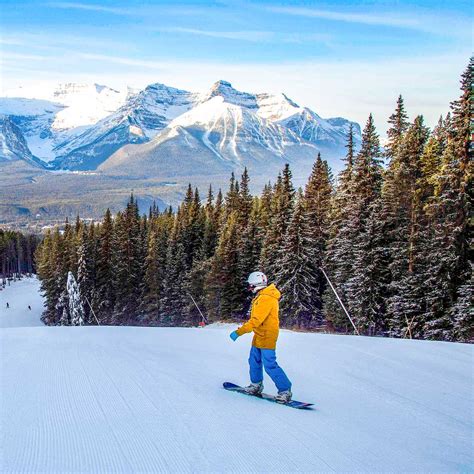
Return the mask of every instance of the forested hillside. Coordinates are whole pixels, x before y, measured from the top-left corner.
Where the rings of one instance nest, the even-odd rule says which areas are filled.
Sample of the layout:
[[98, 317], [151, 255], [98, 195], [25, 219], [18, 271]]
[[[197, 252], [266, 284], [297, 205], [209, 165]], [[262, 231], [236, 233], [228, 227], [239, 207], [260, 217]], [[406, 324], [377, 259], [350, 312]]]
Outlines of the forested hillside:
[[14, 231], [0, 229], [0, 277], [3, 282], [8, 278], [21, 275], [26, 273], [29, 274], [36, 272], [34, 257], [35, 250], [40, 240], [39, 236], [31, 235], [27, 235]]
[[325, 269], [348, 309], [359, 331], [364, 334], [462, 341], [473, 341], [474, 321], [472, 310], [472, 256], [470, 252], [472, 173], [470, 130], [473, 58], [461, 80], [462, 95], [452, 106], [451, 111], [430, 132], [420, 115], [410, 124], [401, 95], [389, 120], [388, 143], [383, 151], [371, 115], [365, 126], [360, 150], [354, 149], [352, 129], [348, 134], [345, 168], [335, 180], [326, 162], [318, 155], [305, 189], [294, 190], [290, 166], [286, 166], [273, 184], [268, 184], [260, 196], [251, 196], [247, 170], [238, 181], [232, 174], [228, 190], [215, 196], [211, 187], [204, 203], [191, 185], [178, 211], [151, 208], [148, 216], [140, 216], [136, 200], [132, 196], [126, 209], [114, 216], [107, 210], [102, 223], [86, 225], [79, 218], [75, 225], [66, 224], [64, 231], [48, 232], [38, 252], [38, 271], [47, 300], [44, 320], [49, 324], [67, 323], [68, 299], [66, 284], [68, 270], [76, 276], [86, 312], [86, 321], [92, 324], [91, 307], [102, 324], [173, 325], [194, 325], [202, 318], [192, 300], [191, 295], [210, 320], [244, 318], [249, 300], [245, 283], [246, 274], [259, 268], [282, 290], [281, 321], [285, 327], [315, 328], [326, 327], [348, 333], [353, 330], [328, 286], [320, 268]]

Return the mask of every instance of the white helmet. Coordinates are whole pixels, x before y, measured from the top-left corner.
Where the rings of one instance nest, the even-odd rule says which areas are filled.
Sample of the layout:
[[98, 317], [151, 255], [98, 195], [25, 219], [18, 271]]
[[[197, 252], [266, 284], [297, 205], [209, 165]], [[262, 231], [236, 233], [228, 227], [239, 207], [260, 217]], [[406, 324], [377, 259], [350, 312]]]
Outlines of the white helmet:
[[251, 291], [254, 293], [268, 286], [268, 282], [267, 278], [265, 274], [261, 272], [252, 272], [249, 276], [247, 281]]

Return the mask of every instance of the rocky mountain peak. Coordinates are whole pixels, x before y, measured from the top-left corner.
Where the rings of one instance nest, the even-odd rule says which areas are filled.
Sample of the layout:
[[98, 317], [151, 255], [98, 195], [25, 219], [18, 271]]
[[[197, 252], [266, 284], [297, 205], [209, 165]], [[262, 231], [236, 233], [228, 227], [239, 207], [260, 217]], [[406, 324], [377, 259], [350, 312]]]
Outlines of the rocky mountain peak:
[[219, 80], [213, 84], [208, 93], [204, 95], [202, 102], [209, 100], [215, 97], [222, 97], [225, 102], [247, 108], [254, 109], [258, 107], [255, 95], [239, 91], [234, 88], [233, 87], [230, 82], [223, 80]]

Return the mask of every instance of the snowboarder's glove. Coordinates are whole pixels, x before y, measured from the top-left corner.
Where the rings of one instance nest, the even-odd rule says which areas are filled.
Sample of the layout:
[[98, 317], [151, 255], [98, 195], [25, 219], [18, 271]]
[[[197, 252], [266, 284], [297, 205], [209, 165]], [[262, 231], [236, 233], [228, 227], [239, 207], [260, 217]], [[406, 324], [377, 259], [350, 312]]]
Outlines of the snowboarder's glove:
[[230, 338], [234, 341], [236, 341], [236, 340], [239, 336], [236, 331], [234, 331], [230, 334]]

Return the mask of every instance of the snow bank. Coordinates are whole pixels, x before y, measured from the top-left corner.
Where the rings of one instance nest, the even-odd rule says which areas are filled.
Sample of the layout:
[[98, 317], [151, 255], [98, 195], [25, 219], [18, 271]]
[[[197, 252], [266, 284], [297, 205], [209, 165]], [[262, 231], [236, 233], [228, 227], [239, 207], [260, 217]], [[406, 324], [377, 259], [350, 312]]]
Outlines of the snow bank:
[[[247, 383], [247, 356], [251, 336], [240, 337], [234, 344], [227, 336], [233, 326], [218, 325], [202, 329], [107, 327], [41, 327], [1, 329], [1, 417], [3, 441], [3, 472], [288, 472], [473, 471], [473, 345], [299, 333], [282, 330], [278, 353], [280, 362], [293, 381], [295, 399], [316, 403], [317, 410], [304, 412], [226, 391], [221, 388], [223, 381]], [[271, 382], [266, 380], [266, 391], [275, 392]]]

